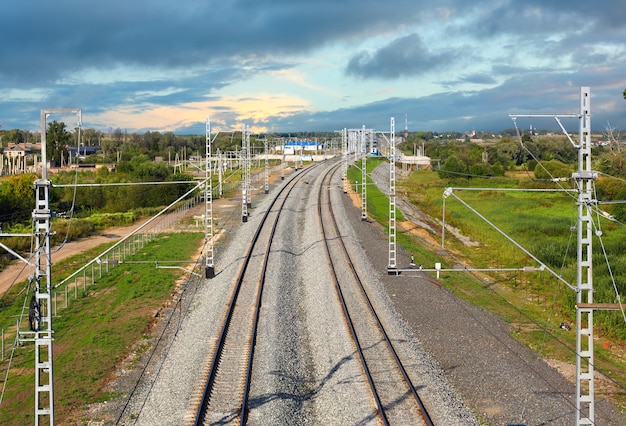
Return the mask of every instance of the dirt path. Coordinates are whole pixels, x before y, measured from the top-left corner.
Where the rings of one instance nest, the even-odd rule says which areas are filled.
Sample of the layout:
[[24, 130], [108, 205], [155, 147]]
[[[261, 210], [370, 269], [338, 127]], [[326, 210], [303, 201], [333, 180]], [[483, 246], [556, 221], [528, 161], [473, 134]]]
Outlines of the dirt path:
[[[148, 220], [148, 218], [130, 226], [108, 228], [102, 234], [67, 243], [60, 248], [58, 246], [51, 249], [51, 257], [53, 266], [57, 262], [113, 240], [118, 240], [128, 235]], [[2, 295], [13, 285], [27, 279], [32, 272], [32, 268], [19, 260], [6, 267], [0, 274], [0, 295]]]
[[[139, 227], [146, 223], [150, 219], [146, 218], [130, 226], [108, 228], [98, 235], [67, 243], [61, 247], [53, 247], [51, 250], [52, 265], [67, 258], [81, 253], [85, 251], [106, 243], [124, 238], [130, 234]], [[17, 261], [0, 272], [0, 297], [2, 297], [6, 291], [14, 285], [27, 279], [32, 273], [32, 268], [20, 261]], [[214, 212], [223, 217], [231, 216], [230, 212], [226, 215], [225, 210], [231, 210], [235, 208], [234, 204], [241, 204], [241, 198], [221, 198], [213, 201]], [[204, 204], [199, 204], [186, 212], [185, 216], [189, 217], [203, 214], [204, 208]], [[270, 183], [275, 184], [280, 178], [279, 172], [273, 172], [270, 176]], [[254, 192], [259, 193], [262, 188], [257, 181], [257, 187]], [[287, 174], [291, 173], [292, 169], [286, 169]], [[259, 181], [258, 176], [255, 180]]]

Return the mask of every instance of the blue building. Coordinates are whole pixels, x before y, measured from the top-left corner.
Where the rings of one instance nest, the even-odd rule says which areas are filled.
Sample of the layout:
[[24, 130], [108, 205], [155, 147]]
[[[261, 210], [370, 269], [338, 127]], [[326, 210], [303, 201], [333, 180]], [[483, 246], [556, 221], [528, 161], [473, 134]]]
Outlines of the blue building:
[[320, 151], [324, 149], [324, 144], [319, 144], [315, 141], [288, 141], [284, 143], [283, 149], [285, 154], [294, 154], [307, 151], [310, 153], [311, 151], [316, 152]]

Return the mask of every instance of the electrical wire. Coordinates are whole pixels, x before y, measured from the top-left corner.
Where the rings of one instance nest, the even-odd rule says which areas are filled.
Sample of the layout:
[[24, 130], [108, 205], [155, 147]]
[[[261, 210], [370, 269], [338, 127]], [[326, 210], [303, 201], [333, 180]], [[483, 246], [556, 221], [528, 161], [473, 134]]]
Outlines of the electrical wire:
[[35, 226], [33, 222], [31, 222], [30, 250], [29, 251], [30, 255], [26, 262], [23, 266], [21, 270], [16, 275], [11, 283], [7, 289], [0, 297], [0, 302], [2, 302], [4, 298], [9, 292], [11, 289], [17, 282], [18, 277], [22, 274], [35, 255], [34, 250], [34, 242], [35, 238], [34, 227]]
[[11, 354], [8, 362], [4, 382], [3, 380], [2, 390], [0, 393], [0, 407], [2, 403], [6, 389], [10, 372], [12, 367], [12, 363], [17, 349], [19, 345], [19, 332], [29, 298], [28, 296], [30, 292], [31, 285], [29, 284], [27, 287], [28, 291], [26, 293], [20, 316], [19, 316], [17, 321], [15, 338], [11, 350]]
[[[190, 274], [169, 316], [165, 325], [159, 335], [132, 390], [127, 398], [123, 408], [119, 414], [115, 424], [119, 424], [133, 397], [138, 390], [141, 383], [160, 345], [165, 339], [165, 335], [170, 329], [170, 325], [174, 324], [174, 328], [173, 332], [174, 338], [178, 333], [185, 317], [183, 314], [183, 302], [189, 288], [194, 283], [198, 282], [197, 278]], [[136, 424], [139, 416], [146, 404], [151, 391], [164, 366], [164, 362], [162, 361], [158, 367], [154, 379], [152, 380], [133, 423]], [[192, 290], [187, 308], [188, 309], [195, 298], [199, 288], [197, 284]], [[164, 353], [163, 360], [167, 358], [167, 355], [171, 349], [175, 339], [169, 339]], [[194, 270], [201, 266], [202, 250], [197, 260]], [[174, 317], [178, 307], [179, 315], [178, 322], [174, 323]]]
[[[557, 184], [561, 189], [566, 190], [561, 184], [561, 180], [559, 178], [555, 178], [550, 172], [534, 154], [534, 153], [527, 148], [524, 144], [518, 127], [515, 119], [513, 119], [514, 124], [515, 128], [521, 147], [536, 161], [538, 166], [539, 166], [550, 176], [549, 180]], [[566, 178], [566, 181], [571, 181], [571, 178]], [[574, 195], [569, 195], [574, 198]]]
[[70, 210], [70, 216], [65, 237], [63, 241], [54, 252], [58, 252], [64, 247], [67, 242], [69, 238], [75, 208], [77, 191], [78, 177], [78, 167], [75, 170], [74, 188], [72, 200], [72, 204]]
[[[531, 317], [511, 302], [503, 295], [498, 292], [490, 285], [485, 286], [478, 283], [482, 281], [478, 274], [469, 270], [466, 272], [475, 277], [475, 280], [469, 281], [474, 285], [487, 290], [500, 299], [512, 309], [517, 312], [531, 323], [544, 330], [544, 332], [552, 338], [555, 342], [559, 344], [567, 351], [576, 356], [577, 356], [576, 350], [570, 347], [567, 342], [560, 339], [550, 331], [547, 324], [543, 324]], [[604, 375], [604, 378], [612, 383], [618, 388], [622, 390], [626, 390], [624, 386], [604, 371], [595, 365], [593, 365], [594, 369]], [[550, 388], [554, 389], [555, 393], [561, 393], [555, 386], [540, 375], [539, 376]], [[568, 397], [563, 396], [564, 402], [576, 410], [577, 408]], [[529, 366], [532, 370], [532, 365], [539, 359], [537, 358], [534, 362], [530, 362], [523, 358], [521, 358], [523, 362]], [[460, 306], [461, 309], [465, 310], [461, 304]], [[505, 347], [509, 348], [506, 344]]]
[[[549, 331], [548, 326], [539, 322], [527, 314], [492, 287], [486, 287], [478, 283], [482, 281], [480, 276], [474, 272], [469, 271], [467, 272], [475, 278], [470, 283], [487, 290], [500, 299], [512, 309], [517, 312], [523, 317], [533, 324], [542, 329], [567, 350], [574, 353], [575, 351]], [[576, 409], [575, 404], [568, 398], [564, 395], [562, 395], [560, 390], [552, 382], [548, 380], [536, 371], [533, 365], [538, 358], [531, 362], [521, 355], [505, 342], [499, 342], [513, 354], [519, 358], [523, 363], [527, 365], [530, 370], [536, 372], [538, 376], [546, 385], [549, 388], [562, 397], [566, 404]], [[459, 298], [456, 302], [460, 309], [473, 316], [465, 307], [465, 305], [461, 303]], [[488, 328], [484, 328], [497, 340], [500, 341], [497, 335]], [[481, 323], [476, 319], [479, 324]]]
[[[626, 322], [626, 316], [619, 292], [610, 265], [602, 237], [600, 217], [601, 216], [620, 224], [623, 225], [621, 222], [605, 213], [597, 207], [597, 196], [595, 182], [592, 182], [594, 199], [596, 201], [591, 204], [587, 204], [586, 207], [590, 216], [595, 212], [597, 221], [591, 220], [592, 225], [599, 240], [603, 254], [609, 273], [615, 294], [620, 307], [621, 312], [625, 322]], [[550, 173], [545, 167], [523, 143], [515, 118], [513, 118], [517, 135], [520, 141], [521, 146], [536, 160], [538, 165], [552, 177]], [[578, 180], [574, 180], [579, 194], [584, 190], [579, 185]], [[564, 132], [574, 147], [577, 147], [562, 126], [563, 132]], [[613, 383], [621, 387], [615, 380], [609, 378]], [[558, 180], [555, 180], [557, 185], [561, 186]], [[575, 356], [579, 356], [577, 352]]]
[[[440, 167], [436, 168], [433, 168], [433, 171], [447, 173], [447, 174], [456, 175], [464, 177], [472, 177], [488, 179], [506, 179], [506, 176], [500, 176], [480, 175], [472, 174], [468, 173], [458, 172], [447, 170]], [[355, 165], [352, 166], [360, 171], [362, 169], [361, 168]]]
[[[559, 182], [564, 181], [561, 179], [565, 179], [565, 181], [572, 181], [577, 182], [571, 178], [555, 178], [545, 167], [539, 159], [535, 156], [533, 152], [528, 149], [523, 143], [520, 133], [515, 120], [514, 121], [516, 131], [522, 147], [537, 163], [551, 178], [544, 181], [551, 181], [556, 183], [560, 188], [565, 189]], [[605, 214], [595, 205], [593, 207], [594, 211], [599, 212], [604, 217], [612, 221], [624, 226], [626, 225], [614, 217], [610, 217]], [[603, 175], [609, 177], [620, 180], [626, 183], [626, 180], [603, 173], [597, 172], [599, 175]], [[573, 194], [569, 195], [573, 198], [575, 198]], [[580, 191], [582, 188], [576, 188]]]
[[622, 183], [626, 183], [626, 179], [622, 178], [618, 176], [609, 175], [609, 174], [603, 172], [597, 171], [598, 175], [600, 175], [611, 178], [615, 179], [622, 182]]
[[[597, 226], [595, 221], [592, 221], [596, 236], [597, 236], [600, 243], [605, 262], [608, 270], [611, 281], [620, 309], [623, 319], [626, 324], [626, 315], [625, 311], [624, 306], [621, 301], [621, 298], [609, 260], [603, 240], [602, 235], [600, 219], [598, 213], [597, 222]], [[595, 184], [594, 186], [594, 198], [595, 196]]]
[[[194, 301], [199, 289], [197, 284], [202, 281], [190, 274], [187, 279], [170, 315], [167, 319], [166, 324], [160, 332], [156, 342], [153, 347], [132, 390], [127, 398], [123, 408], [117, 418], [116, 424], [119, 424], [122, 418], [130, 405], [132, 398], [139, 389], [141, 382], [151, 365], [153, 359], [160, 344], [166, 339], [165, 335], [168, 331], [171, 324], [174, 324], [173, 335], [175, 337], [180, 329], [185, 318], [183, 310], [186, 312]], [[152, 379], [137, 415], [133, 424], [136, 424], [140, 414], [145, 406], [158, 377], [164, 366], [163, 360], [156, 370], [156, 376]], [[175, 339], [171, 338], [167, 342], [163, 358], [164, 360], [171, 349]], [[194, 270], [201, 268], [204, 249], [203, 247], [196, 261]], [[218, 234], [220, 230], [226, 230], [225, 226], [232, 221], [228, 219], [224, 222], [224, 227], [218, 227]], [[174, 317], [177, 306], [179, 314], [178, 322], [174, 323]], [[183, 306], [185, 295], [188, 298], [186, 308]], [[236, 209], [231, 211], [235, 213]]]
[[[601, 246], [605, 262], [607, 266], [612, 285], [617, 299], [624, 322], [626, 323], [626, 314], [624, 306], [621, 301], [621, 297], [618, 290], [614, 275], [612, 271], [602, 236], [600, 216], [604, 217], [622, 225], [625, 225], [613, 217], [609, 217], [597, 207], [597, 202], [592, 205], [588, 205], [589, 213], [596, 213], [596, 221], [592, 221], [596, 236], [597, 236]], [[524, 145], [515, 119], [514, 122], [516, 131], [521, 145], [542, 168], [548, 175], [552, 177], [550, 173], [529, 149]], [[596, 184], [593, 184], [593, 190], [594, 200], [597, 200]], [[626, 180], [601, 173], [604, 175], [626, 182]], [[556, 183], [561, 187], [562, 187], [558, 181]], [[578, 191], [582, 191], [582, 188], [578, 188]], [[574, 198], [573, 194], [569, 195]]]
[[[18, 272], [9, 286], [5, 291], [0, 297], [0, 301], [1, 303], [12, 288], [17, 282], [17, 280], [19, 277], [24, 271], [28, 265], [27, 263], [24, 263], [22, 269]], [[30, 262], [34, 256], [34, 253], [31, 252], [31, 254], [27, 261]]]
[[[546, 325], [539, 350], [538, 349], [537, 359], [539, 359], [542, 353], [544, 348], [547, 335], [547, 328], [550, 324], [554, 311], [556, 304], [557, 299], [561, 288], [561, 282], [557, 279], [557, 284], [554, 293], [553, 297], [552, 304], [549, 311], [547, 320]], [[575, 228], [576, 220], [577, 220], [574, 214], [576, 211], [574, 202], [572, 205], [570, 223], [570, 232], [565, 252], [563, 258], [559, 274], [562, 276], [564, 271], [567, 259], [567, 256], [572, 245]]]

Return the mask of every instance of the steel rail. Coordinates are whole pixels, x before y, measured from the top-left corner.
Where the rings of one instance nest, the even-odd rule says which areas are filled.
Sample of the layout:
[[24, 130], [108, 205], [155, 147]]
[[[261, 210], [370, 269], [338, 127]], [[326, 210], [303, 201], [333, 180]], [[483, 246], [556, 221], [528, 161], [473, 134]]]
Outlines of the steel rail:
[[[337, 221], [330, 200], [328, 196], [328, 211], [331, 217], [333, 226], [337, 235], [337, 240], [340, 244], [352, 273], [373, 316], [392, 356], [408, 387], [413, 398], [419, 407], [423, 419], [427, 425], [431, 426], [434, 424], [423, 402], [411, 380], [390, 339], [369, 297], [361, 279], [352, 261], [344, 240], [341, 235]], [[335, 278], [337, 291], [340, 297], [342, 306], [350, 327], [359, 355], [361, 359], [380, 414], [385, 425], [389, 424], [384, 407], [376, 391], [376, 388], [366, 363], [364, 354], [360, 346], [358, 338], [347, 308], [340, 286], [339, 281], [331, 255], [324, 222], [322, 219], [322, 191], [320, 191], [318, 198], [318, 210], [320, 222], [325, 242], [327, 256]], [[332, 175], [338, 170], [338, 166], [328, 170], [323, 180], [330, 182]], [[321, 186], [330, 188], [329, 184]]]
[[319, 163], [305, 169], [305, 173], [296, 174], [284, 185], [272, 200], [269, 207], [263, 216], [253, 236], [246, 253], [235, 284], [234, 289], [216, 346], [199, 405], [196, 414], [194, 425], [201, 425], [206, 414], [217, 373], [218, 367], [223, 351], [238, 297], [254, 250], [267, 219], [283, 193], [285, 194], [272, 227], [269, 239], [263, 260], [262, 275], [256, 285], [260, 286], [255, 306], [255, 313], [252, 326], [252, 336], [250, 340], [249, 355], [245, 381], [243, 398], [240, 411], [240, 424], [244, 425], [248, 415], [248, 395], [250, 387], [257, 327], [259, 318], [263, 287], [271, 244], [282, 209], [289, 195], [297, 183], [308, 173], [317, 167]]
[[[349, 312], [339, 283], [339, 279], [333, 259], [330, 253], [329, 240], [326, 234], [326, 228], [322, 216], [322, 196], [324, 184], [323, 182], [318, 197], [318, 215], [326, 249], [327, 260], [331, 268], [331, 271], [334, 278], [336, 290], [353, 339], [370, 388], [376, 403], [378, 412], [381, 417], [384, 424], [389, 426], [389, 422], [386, 416], [383, 404], [379, 396], [372, 376], [369, 370], [362, 347], [360, 343], [352, 320]], [[324, 178], [324, 182], [330, 176], [332, 172], [336, 171], [339, 167], [339, 165], [328, 171]], [[330, 209], [330, 198], [328, 204]]]

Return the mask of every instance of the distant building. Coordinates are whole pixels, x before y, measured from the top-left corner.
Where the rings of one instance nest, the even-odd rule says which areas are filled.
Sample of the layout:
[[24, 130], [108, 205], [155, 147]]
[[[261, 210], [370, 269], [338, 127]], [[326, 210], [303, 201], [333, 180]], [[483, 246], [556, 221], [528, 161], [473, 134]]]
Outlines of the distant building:
[[324, 144], [319, 144], [315, 141], [286, 141], [283, 147], [284, 154], [290, 155], [295, 154], [306, 151], [311, 151], [316, 152], [324, 149]]
[[31, 157], [31, 150], [23, 144], [11, 144], [3, 149], [2, 156], [0, 163], [0, 174], [10, 174], [8, 175], [25, 173], [27, 170], [27, 162]]
[[69, 147], [68, 150], [69, 153], [72, 158], [76, 158], [77, 157], [83, 159], [88, 156], [95, 154], [101, 150], [101, 146], [83, 146], [79, 147]]
[[14, 159], [18, 158], [23, 159], [30, 157], [31, 151], [30, 149], [25, 147], [24, 144], [11, 144], [3, 149], [3, 153], [7, 158]]

